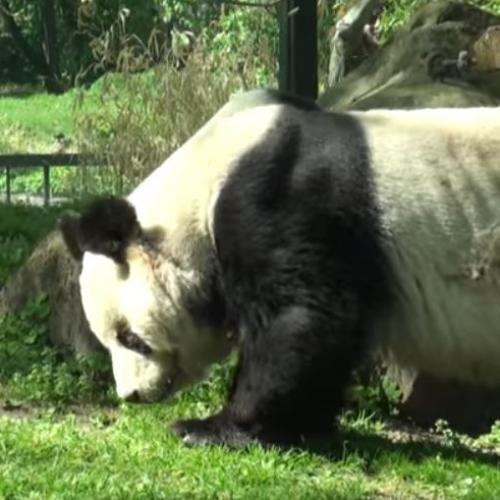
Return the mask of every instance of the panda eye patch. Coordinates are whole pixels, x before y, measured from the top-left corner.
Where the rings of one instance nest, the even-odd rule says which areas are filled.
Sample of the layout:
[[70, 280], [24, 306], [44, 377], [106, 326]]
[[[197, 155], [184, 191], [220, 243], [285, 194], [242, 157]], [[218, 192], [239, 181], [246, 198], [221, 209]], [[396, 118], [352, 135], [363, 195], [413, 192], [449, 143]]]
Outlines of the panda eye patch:
[[135, 333], [131, 331], [128, 327], [121, 326], [121, 327], [117, 329], [117, 339], [120, 344], [124, 347], [128, 349], [136, 352], [145, 356], [148, 356], [152, 354], [152, 348], [145, 342]]

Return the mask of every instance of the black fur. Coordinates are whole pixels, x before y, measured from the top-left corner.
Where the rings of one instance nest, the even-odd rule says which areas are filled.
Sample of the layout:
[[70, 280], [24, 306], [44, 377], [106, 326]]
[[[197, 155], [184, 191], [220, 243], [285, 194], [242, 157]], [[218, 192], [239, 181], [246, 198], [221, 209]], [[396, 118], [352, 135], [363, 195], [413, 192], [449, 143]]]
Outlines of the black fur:
[[309, 111], [313, 110], [320, 111], [321, 109], [319, 105], [313, 100], [292, 94], [280, 91], [274, 89], [256, 90], [264, 96], [263, 98], [263, 102], [267, 102], [275, 104], [280, 104], [289, 105], [294, 107], [298, 109]]
[[363, 352], [369, 323], [389, 300], [388, 267], [383, 249], [383, 233], [380, 226], [369, 162], [369, 152], [363, 133], [354, 118], [312, 110], [297, 111], [301, 116], [297, 119], [285, 107], [281, 120], [266, 139], [241, 159], [221, 191], [215, 210], [214, 229], [224, 295], [230, 320], [236, 324], [240, 335], [239, 365], [229, 400], [222, 412], [207, 419], [176, 422], [173, 429], [190, 443], [224, 443], [234, 447], [257, 440], [266, 443], [299, 443], [302, 436], [332, 429], [352, 368]]
[[82, 216], [78, 217], [65, 216], [60, 222], [60, 228], [69, 249], [75, 258], [81, 259], [85, 251], [106, 255], [119, 264], [126, 264], [126, 250], [131, 241], [141, 236], [141, 231], [134, 207], [126, 200], [122, 198], [109, 197], [96, 200], [89, 206]]
[[131, 330], [129, 324], [123, 320], [118, 320], [115, 326], [116, 337], [120, 344], [124, 347], [128, 349], [136, 352], [144, 356], [152, 356], [153, 350], [141, 337]]

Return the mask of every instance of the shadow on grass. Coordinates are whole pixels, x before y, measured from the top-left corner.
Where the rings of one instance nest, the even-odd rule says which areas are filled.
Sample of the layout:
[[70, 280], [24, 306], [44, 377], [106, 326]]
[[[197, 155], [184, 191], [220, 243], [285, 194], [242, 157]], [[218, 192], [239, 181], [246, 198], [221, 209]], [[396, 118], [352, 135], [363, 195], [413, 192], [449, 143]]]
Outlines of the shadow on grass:
[[419, 463], [431, 458], [439, 457], [445, 460], [453, 460], [463, 462], [471, 461], [487, 465], [500, 466], [500, 455], [492, 451], [476, 450], [459, 443], [447, 444], [418, 438], [419, 430], [415, 428], [415, 438], [408, 442], [397, 442], [386, 436], [346, 430], [342, 429], [323, 440], [317, 438], [301, 447], [304, 451], [335, 461], [343, 460], [346, 456], [354, 453], [363, 457], [365, 472], [371, 472], [372, 466], [382, 452], [403, 456], [415, 463]]
[[23, 84], [5, 83], [0, 85], [0, 98], [4, 97], [19, 98], [26, 98], [36, 94], [44, 93], [46, 91], [40, 85], [30, 84]]

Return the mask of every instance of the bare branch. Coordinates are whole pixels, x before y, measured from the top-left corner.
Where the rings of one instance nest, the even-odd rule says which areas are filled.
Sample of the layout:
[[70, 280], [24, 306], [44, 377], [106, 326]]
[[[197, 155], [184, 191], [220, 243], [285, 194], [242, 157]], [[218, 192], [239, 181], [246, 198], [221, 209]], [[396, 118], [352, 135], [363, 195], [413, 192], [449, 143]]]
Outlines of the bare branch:
[[227, 1], [225, 0], [224, 3], [230, 5], [249, 7], [270, 8], [274, 7], [280, 3], [280, 0], [277, 0], [273, 2], [256, 2], [240, 0], [231, 0]]
[[329, 66], [329, 87], [335, 86], [343, 77], [346, 71], [347, 61], [349, 57], [361, 43], [366, 24], [372, 16], [373, 12], [381, 7], [381, 0], [358, 0], [336, 24], [335, 34], [331, 42], [331, 54]]

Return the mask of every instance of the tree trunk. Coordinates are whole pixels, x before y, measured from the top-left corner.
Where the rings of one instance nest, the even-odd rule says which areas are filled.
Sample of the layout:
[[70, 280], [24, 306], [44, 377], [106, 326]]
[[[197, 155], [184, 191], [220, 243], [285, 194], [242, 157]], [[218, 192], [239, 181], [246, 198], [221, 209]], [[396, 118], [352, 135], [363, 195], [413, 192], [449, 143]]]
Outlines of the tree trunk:
[[331, 42], [331, 53], [329, 63], [329, 68], [328, 83], [329, 87], [334, 87], [352, 68], [355, 63], [356, 55], [360, 52], [363, 41], [364, 28], [371, 19], [375, 10], [380, 9], [380, 0], [361, 0], [350, 8], [344, 16], [336, 23], [334, 35]]
[[8, 0], [0, 0], [0, 16], [4, 23], [6, 29], [13, 41], [15, 46], [21, 55], [28, 60], [38, 74], [45, 78], [47, 91], [54, 93], [60, 93], [64, 91], [60, 81], [56, 35], [55, 10], [53, 0], [43, 0], [41, 5], [42, 11], [42, 21], [44, 37], [43, 47], [44, 53], [39, 52], [30, 46], [16, 22], [12, 13]]
[[41, 18], [43, 38], [42, 45], [47, 69], [46, 80], [46, 87], [49, 92], [54, 93], [60, 93], [64, 90], [61, 83], [59, 63], [59, 52], [57, 42], [57, 30], [56, 13], [54, 0], [40, 0]]
[[0, 16], [4, 23], [5, 28], [11, 37], [18, 51], [30, 62], [37, 72], [43, 73], [45, 71], [44, 62], [40, 54], [37, 53], [28, 43], [24, 37], [14, 18], [8, 2], [8, 0], [0, 0]]

